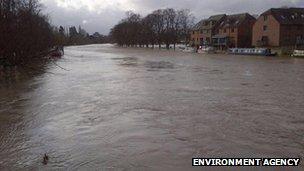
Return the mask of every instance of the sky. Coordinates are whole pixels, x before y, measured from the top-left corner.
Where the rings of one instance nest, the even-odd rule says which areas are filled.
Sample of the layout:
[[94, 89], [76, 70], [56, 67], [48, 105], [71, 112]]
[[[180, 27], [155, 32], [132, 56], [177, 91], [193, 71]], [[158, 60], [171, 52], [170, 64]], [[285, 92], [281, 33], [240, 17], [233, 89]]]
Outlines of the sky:
[[195, 17], [197, 22], [201, 19], [209, 17], [210, 15], [223, 14], [229, 14], [249, 12], [251, 14], [260, 14], [270, 8], [283, 7], [281, 6], [296, 7], [304, 7], [304, 0], [41, 0], [43, 7], [43, 12], [49, 16], [52, 23], [56, 26], [62, 25], [67, 27], [73, 25], [78, 27], [79, 25], [90, 33], [98, 32], [102, 34], [108, 34], [111, 28], [123, 18], [126, 12], [131, 10], [142, 15], [143, 16], [157, 9], [164, 8], [189, 9]]

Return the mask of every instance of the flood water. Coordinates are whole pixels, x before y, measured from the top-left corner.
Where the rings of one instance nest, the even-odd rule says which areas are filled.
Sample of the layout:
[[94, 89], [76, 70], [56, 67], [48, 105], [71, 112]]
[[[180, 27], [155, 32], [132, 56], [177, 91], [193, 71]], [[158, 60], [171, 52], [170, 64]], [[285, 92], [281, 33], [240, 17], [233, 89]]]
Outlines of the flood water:
[[[9, 170], [21, 169], [82, 170], [188, 170], [192, 168], [192, 157], [302, 157], [302, 166], [294, 168], [287, 168], [289, 170], [303, 170], [304, 146], [304, 59], [256, 57], [252, 56], [240, 56], [195, 54], [161, 50], [121, 48], [110, 45], [91, 45], [67, 47], [63, 58], [49, 64], [43, 73], [15, 81], [1, 82], [0, 93], [0, 169]], [[46, 152], [50, 159], [48, 165], [42, 165], [42, 157]], [[286, 168], [262, 168], [272, 170], [285, 170]], [[255, 169], [246, 167], [239, 170]], [[226, 168], [216, 168], [222, 171]]]

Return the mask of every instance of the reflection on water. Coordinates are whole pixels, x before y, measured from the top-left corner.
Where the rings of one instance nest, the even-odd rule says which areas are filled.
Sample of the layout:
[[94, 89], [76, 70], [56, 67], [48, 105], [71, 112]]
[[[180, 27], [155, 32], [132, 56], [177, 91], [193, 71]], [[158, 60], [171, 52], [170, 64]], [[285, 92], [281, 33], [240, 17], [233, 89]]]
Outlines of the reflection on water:
[[173, 69], [174, 67], [174, 66], [171, 62], [161, 61], [147, 61], [146, 60], [145, 65], [147, 68], [159, 70], [160, 69]]
[[138, 62], [138, 59], [134, 57], [124, 57], [122, 58], [112, 58], [112, 60], [116, 60], [120, 62], [118, 63], [123, 66], [137, 66]]
[[[191, 157], [304, 157], [304, 106], [304, 60], [294, 59], [217, 55], [204, 55], [154, 50], [117, 48], [111, 45], [68, 46], [64, 58], [48, 66], [45, 72], [19, 81], [1, 82], [0, 93], [0, 169], [80, 169], [84, 170], [94, 168], [118, 170], [124, 169], [131, 170], [186, 170], [191, 168]], [[41, 162], [45, 152], [50, 156], [50, 163], [45, 167]], [[303, 167], [287, 169], [302, 170]]]

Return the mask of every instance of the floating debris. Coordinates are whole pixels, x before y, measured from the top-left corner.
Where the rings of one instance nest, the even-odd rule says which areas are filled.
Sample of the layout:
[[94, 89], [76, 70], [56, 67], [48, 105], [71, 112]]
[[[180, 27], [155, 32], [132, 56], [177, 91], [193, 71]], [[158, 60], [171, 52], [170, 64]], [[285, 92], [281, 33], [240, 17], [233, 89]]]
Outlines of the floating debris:
[[47, 165], [49, 160], [49, 158], [47, 154], [44, 154], [43, 161], [42, 163], [45, 165]]

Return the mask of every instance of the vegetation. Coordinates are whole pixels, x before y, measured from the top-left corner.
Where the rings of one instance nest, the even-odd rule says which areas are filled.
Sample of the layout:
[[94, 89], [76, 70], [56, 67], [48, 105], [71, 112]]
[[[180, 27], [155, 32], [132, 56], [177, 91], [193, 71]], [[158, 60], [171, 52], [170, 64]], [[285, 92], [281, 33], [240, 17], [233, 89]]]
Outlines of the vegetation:
[[37, 59], [43, 58], [53, 46], [60, 45], [73, 45], [78, 44], [101, 43], [108, 41], [106, 37], [96, 33], [90, 36], [85, 30], [79, 27], [78, 32], [75, 27], [71, 27], [67, 30], [62, 27], [56, 28], [50, 24], [47, 16], [41, 13], [42, 7], [38, 0], [0, 0], [0, 66], [10, 66], [21, 65]]
[[62, 26], [58, 27], [60, 28], [54, 28], [53, 30], [54, 38], [54, 44], [59, 45], [81, 45], [88, 44], [105, 43], [109, 42], [109, 40], [108, 36], [101, 35], [100, 33], [96, 32], [94, 34], [90, 35], [83, 29], [79, 26], [78, 31], [77, 30], [75, 26], [69, 27], [70, 28], [65, 28]]
[[48, 21], [47, 16], [41, 14], [41, 6], [37, 0], [0, 0], [0, 31], [1, 35], [0, 42], [0, 58], [2, 65], [9, 65], [7, 64], [14, 65], [18, 63], [22, 63], [28, 60], [32, 57], [38, 55], [37, 52], [42, 52], [48, 49], [53, 45], [52, 36], [52, 28]]
[[138, 14], [131, 12], [127, 12], [126, 18], [121, 20], [118, 24], [113, 27], [110, 34], [116, 43], [121, 46], [142, 46], [157, 45], [161, 48], [161, 44], [165, 44], [167, 49], [169, 49], [170, 44], [176, 44], [181, 42], [185, 42], [189, 41], [188, 38], [189, 29], [193, 26], [194, 18], [191, 14], [189, 10], [177, 10], [170, 8], [165, 9], [161, 9], [154, 11], [143, 18]]

